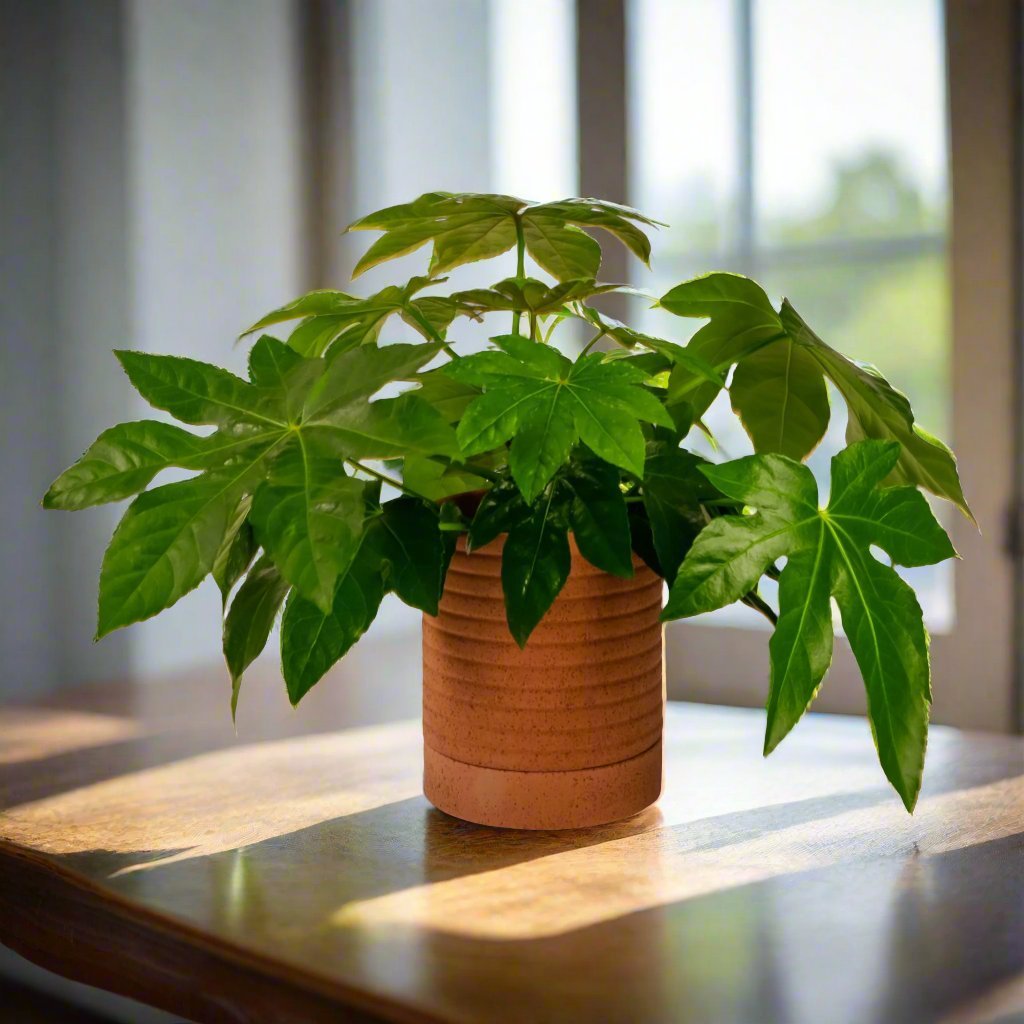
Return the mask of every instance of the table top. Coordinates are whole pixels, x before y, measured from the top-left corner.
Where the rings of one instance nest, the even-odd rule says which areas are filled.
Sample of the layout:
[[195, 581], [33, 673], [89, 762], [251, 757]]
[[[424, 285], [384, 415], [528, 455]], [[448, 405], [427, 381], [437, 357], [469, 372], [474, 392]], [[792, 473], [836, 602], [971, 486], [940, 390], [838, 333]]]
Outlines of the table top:
[[302, 718], [278, 708], [232, 733], [219, 684], [211, 678], [164, 684], [149, 708], [115, 686], [37, 706], [0, 708], [0, 941], [48, 968], [201, 1021], [690, 1022], [1005, 1022], [1024, 1009], [1024, 741], [933, 727], [923, 790], [915, 815], [907, 815], [880, 773], [865, 720], [810, 715], [768, 760], [761, 759], [762, 712], [691, 705], [669, 706], [666, 733], [666, 788], [658, 806], [620, 824], [573, 832], [526, 833], [472, 826], [435, 811], [422, 798], [419, 723], [409, 722], [330, 732], [338, 717], [324, 711]]

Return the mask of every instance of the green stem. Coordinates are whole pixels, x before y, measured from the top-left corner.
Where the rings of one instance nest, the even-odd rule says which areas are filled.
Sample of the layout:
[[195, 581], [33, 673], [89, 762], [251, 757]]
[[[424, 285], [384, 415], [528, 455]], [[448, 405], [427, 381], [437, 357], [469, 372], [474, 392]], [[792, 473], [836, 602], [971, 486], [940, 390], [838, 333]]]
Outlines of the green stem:
[[351, 458], [346, 460], [353, 467], [395, 488], [408, 496], [429, 501], [425, 496], [414, 491], [408, 488], [402, 483], [396, 479], [391, 477], [368, 466], [357, 460]]
[[601, 328], [588, 342], [581, 352], [578, 358], [581, 358], [588, 353], [593, 346], [606, 335], [606, 330]]
[[422, 314], [411, 305], [404, 307], [409, 314], [427, 333], [434, 341], [441, 345], [444, 350], [453, 360], [461, 358], [461, 356], [437, 331]]
[[444, 456], [429, 456], [430, 460], [437, 462], [455, 470], [479, 477], [493, 483], [498, 482], [501, 478], [498, 473], [482, 467], [473, 466], [450, 459]]
[[[516, 281], [521, 285], [525, 277], [525, 239], [520, 215], [516, 213], [515, 220], [517, 243], [517, 258]], [[513, 314], [513, 334], [518, 335], [520, 331], [521, 313], [518, 309]]]

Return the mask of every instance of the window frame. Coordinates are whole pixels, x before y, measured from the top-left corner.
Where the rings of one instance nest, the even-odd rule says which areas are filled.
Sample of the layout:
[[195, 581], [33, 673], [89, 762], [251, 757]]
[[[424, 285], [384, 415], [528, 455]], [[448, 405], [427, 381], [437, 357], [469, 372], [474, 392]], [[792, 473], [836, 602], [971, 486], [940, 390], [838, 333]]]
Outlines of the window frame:
[[[950, 160], [950, 226], [948, 252], [952, 307], [952, 442], [961, 457], [964, 485], [984, 534], [958, 515], [952, 526], [953, 541], [963, 557], [954, 574], [955, 626], [932, 639], [934, 721], [1004, 731], [1024, 728], [1024, 649], [1020, 643], [1024, 586], [1024, 519], [1020, 497], [1024, 470], [1019, 432], [1022, 380], [1017, 331], [1021, 306], [1019, 185], [1021, 60], [1019, 10], [1013, 0], [946, 0], [945, 13]], [[577, 0], [580, 191], [624, 202], [630, 200], [626, 0]], [[767, 255], [777, 264], [841, 254], [844, 258], [885, 259], [945, 247], [942, 235], [921, 234], [874, 240], [812, 242], [806, 245], [759, 247], [756, 242], [753, 89], [754, 0], [735, 0], [740, 189], [738, 222], [733, 233], [733, 263], [753, 274]], [[767, 632], [750, 628], [678, 622], [666, 629], [668, 697], [755, 706], [765, 702], [768, 673]], [[815, 708], [822, 711], [862, 713], [865, 705], [863, 686], [849, 647], [843, 639]], [[625, 141], [621, 149], [607, 145], [616, 133]], [[712, 266], [724, 254], [704, 254]]]

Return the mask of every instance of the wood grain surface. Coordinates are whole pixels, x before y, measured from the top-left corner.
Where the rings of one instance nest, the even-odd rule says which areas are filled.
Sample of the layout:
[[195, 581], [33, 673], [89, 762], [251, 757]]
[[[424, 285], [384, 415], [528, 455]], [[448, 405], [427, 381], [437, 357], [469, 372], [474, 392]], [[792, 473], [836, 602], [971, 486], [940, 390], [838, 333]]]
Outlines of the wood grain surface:
[[1024, 1009], [1024, 747], [1020, 740], [933, 729], [923, 791], [915, 816], [908, 816], [881, 776], [865, 721], [811, 715], [767, 761], [761, 758], [761, 712], [670, 705], [667, 722], [665, 794], [657, 806], [624, 823], [576, 832], [521, 833], [467, 825], [430, 808], [420, 793], [421, 743], [418, 722], [329, 731], [345, 713], [325, 703], [304, 718], [269, 707], [231, 732], [217, 680], [197, 678], [169, 683], [150, 696], [115, 687], [40, 707], [0, 709], [0, 941], [45, 966], [201, 1021], [692, 1022], [811, 1022], [821, 1024], [1008, 1022]]

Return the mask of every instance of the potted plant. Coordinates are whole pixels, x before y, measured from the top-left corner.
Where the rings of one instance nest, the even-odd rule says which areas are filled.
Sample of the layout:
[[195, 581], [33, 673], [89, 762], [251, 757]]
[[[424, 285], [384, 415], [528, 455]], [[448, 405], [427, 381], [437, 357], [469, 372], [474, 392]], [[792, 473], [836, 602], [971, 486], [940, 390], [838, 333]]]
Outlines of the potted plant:
[[[354, 273], [430, 244], [427, 273], [364, 298], [333, 290], [312, 291], [252, 325], [247, 381], [203, 361], [131, 351], [116, 354], [130, 381], [150, 404], [188, 425], [213, 427], [204, 435], [156, 419], [121, 424], [106, 431], [46, 492], [45, 507], [70, 510], [134, 496], [102, 560], [97, 637], [162, 612], [212, 574], [224, 598], [223, 641], [235, 709], [241, 681], [280, 616], [282, 670], [294, 705], [367, 630], [387, 592], [424, 612], [425, 792], [439, 808], [477, 822], [527, 828], [575, 827], [613, 820], [652, 804], [660, 792], [664, 693], [662, 623], [743, 601], [773, 621], [765, 753], [772, 751], [812, 702], [833, 657], [833, 597], [863, 677], [880, 765], [910, 811], [920, 789], [930, 700], [928, 638], [915, 594], [892, 567], [928, 565], [956, 555], [920, 489], [967, 509], [951, 450], [916, 426], [909, 402], [879, 374], [822, 342], [785, 299], [777, 310], [755, 281], [716, 272], [677, 285], [658, 300], [669, 313], [707, 321], [685, 345], [643, 333], [597, 312], [589, 300], [622, 287], [597, 282], [602, 249], [590, 232], [611, 236], [647, 263], [651, 220], [633, 209], [587, 198], [537, 204], [502, 195], [430, 193], [358, 220], [351, 229], [379, 231]], [[714, 465], [685, 446], [710, 404], [725, 387], [757, 454]], [[827, 504], [803, 461], [822, 439], [830, 417], [826, 379], [847, 404], [849, 445], [833, 458]], [[448, 270], [514, 250], [517, 273], [488, 288], [443, 291]], [[484, 352], [459, 352], [460, 322], [485, 321], [495, 334]], [[573, 359], [553, 347], [560, 326], [582, 321], [592, 334]], [[387, 344], [395, 316], [422, 336], [418, 344]], [[145, 489], [168, 466], [195, 472], [189, 479]], [[758, 592], [764, 576], [778, 580], [778, 612]], [[526, 255], [553, 280], [526, 276]], [[288, 324], [285, 341], [262, 332]]]

